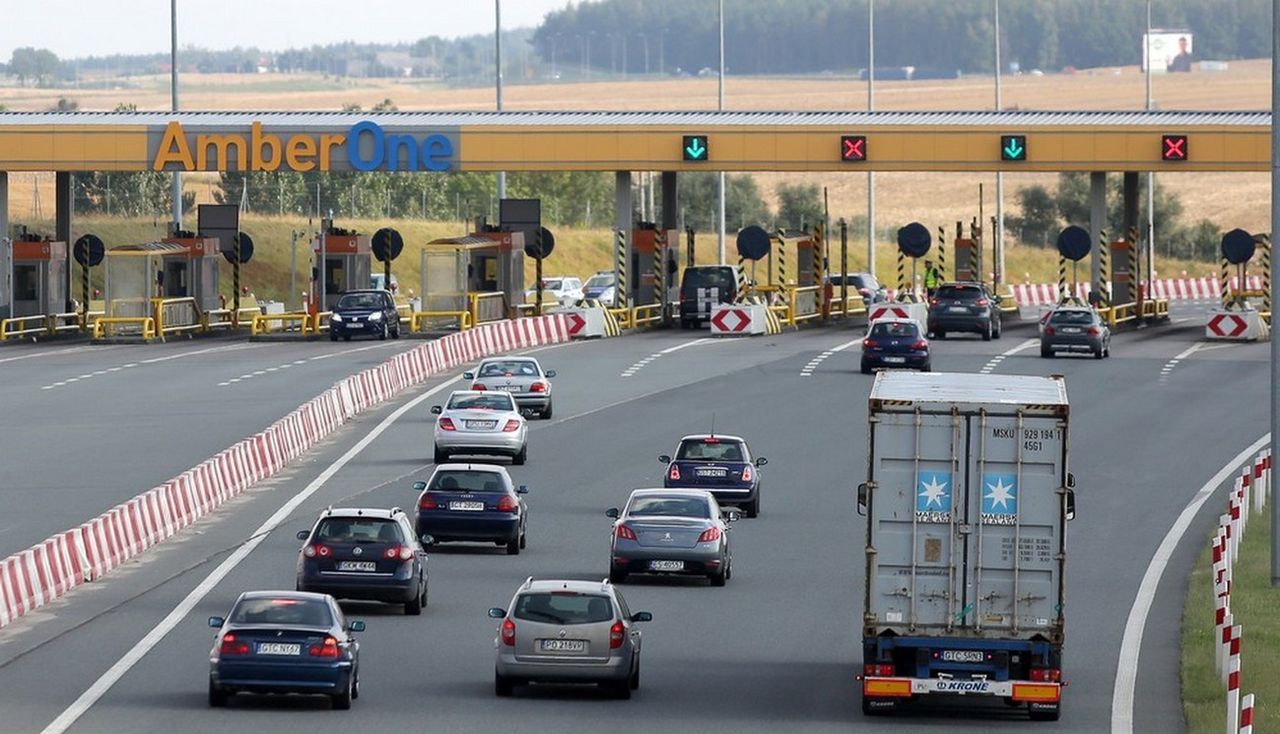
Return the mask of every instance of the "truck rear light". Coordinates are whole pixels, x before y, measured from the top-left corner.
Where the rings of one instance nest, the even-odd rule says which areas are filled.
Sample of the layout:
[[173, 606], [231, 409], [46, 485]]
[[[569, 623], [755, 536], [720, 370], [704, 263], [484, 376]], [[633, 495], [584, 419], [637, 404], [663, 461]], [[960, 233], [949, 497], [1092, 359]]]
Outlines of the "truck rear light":
[[617, 649], [621, 647], [625, 639], [626, 627], [621, 621], [617, 621], [610, 627], [610, 649]]
[[509, 419], [506, 423], [503, 429], [503, 432], [513, 432], [518, 430], [520, 426], [520, 422], [514, 419]]
[[233, 633], [227, 633], [222, 638], [219, 650], [220, 655], [247, 655], [249, 652], [249, 646], [247, 642], [238, 640]]
[[310, 646], [308, 652], [310, 656], [326, 658], [336, 658], [340, 655], [337, 640], [331, 635], [326, 635], [321, 644]]
[[616, 526], [615, 533], [616, 538], [630, 540], [636, 541], [637, 537], [633, 529], [623, 523]]
[[674, 462], [671, 466], [668, 476], [669, 480], [676, 481], [680, 480], [681, 476], [679, 468]]
[[721, 536], [721, 530], [717, 527], [712, 527], [703, 531], [698, 538], [697, 542], [701, 543], [706, 542], [713, 542], [719, 540]]
[[503, 496], [499, 501], [496, 508], [498, 512], [515, 513], [518, 509], [518, 503], [512, 496]]
[[892, 677], [895, 673], [894, 665], [891, 663], [868, 663], [864, 665], [864, 675], [879, 677]]
[[547, 384], [543, 382], [533, 382], [530, 387], [530, 392], [535, 393], [542, 393], [546, 392], [547, 388]]
[[1030, 674], [1030, 679], [1034, 682], [1050, 682], [1057, 683], [1061, 681], [1061, 673], [1060, 669], [1048, 668], [1032, 668]]
[[441, 417], [438, 421], [438, 425], [441, 430], [448, 431], [455, 431], [456, 427], [450, 418], [446, 417]]
[[514, 646], [515, 642], [515, 638], [516, 624], [510, 619], [505, 619], [501, 626], [501, 639], [503, 644], [509, 646]]

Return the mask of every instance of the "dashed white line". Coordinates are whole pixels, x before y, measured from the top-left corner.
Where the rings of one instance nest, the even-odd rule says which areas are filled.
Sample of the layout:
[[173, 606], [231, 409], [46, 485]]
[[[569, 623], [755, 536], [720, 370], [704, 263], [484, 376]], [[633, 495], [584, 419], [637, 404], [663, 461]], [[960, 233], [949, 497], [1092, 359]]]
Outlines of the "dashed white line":
[[111, 373], [146, 365], [158, 363], [216, 352], [234, 351], [243, 349], [256, 348], [263, 345], [251, 344], [232, 344], [184, 352], [128, 363], [120, 366], [108, 368], [70, 378], [42, 386], [41, 390], [48, 390]]
[[816, 356], [802, 368], [800, 375], [804, 377], [812, 376], [813, 372], [826, 360], [835, 354], [844, 350], [860, 342], [862, 339], [854, 339], [836, 346], [823, 352]]
[[5, 363], [23, 360], [64, 355], [78, 353], [88, 351], [107, 351], [122, 348], [119, 346], [79, 346], [53, 350], [45, 350], [14, 356], [0, 358], [0, 363]]
[[1030, 348], [1038, 344], [1039, 340], [1035, 338], [1030, 338], [1016, 346], [991, 358], [989, 362], [980, 369], [979, 374], [991, 374], [1004, 360], [1013, 355]]
[[295, 365], [300, 365], [339, 356], [343, 356], [374, 349], [382, 349], [395, 346], [396, 342], [385, 343], [381, 342], [374, 345], [338, 351], [295, 360], [291, 362], [280, 365], [257, 370], [243, 374], [235, 378], [216, 383], [217, 387], [225, 387], [245, 381], [268, 373], [290, 368]]
[[686, 348], [713, 341], [709, 336], [680, 344], [649, 355], [632, 365], [622, 372], [620, 376], [626, 378], [632, 377], [638, 371], [649, 364], [663, 356]]

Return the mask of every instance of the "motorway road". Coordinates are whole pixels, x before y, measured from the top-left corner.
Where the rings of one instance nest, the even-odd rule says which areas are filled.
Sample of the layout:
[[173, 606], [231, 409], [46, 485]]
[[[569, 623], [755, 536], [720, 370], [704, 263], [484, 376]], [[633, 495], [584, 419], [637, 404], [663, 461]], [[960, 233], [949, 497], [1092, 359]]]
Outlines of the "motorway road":
[[[328, 504], [412, 507], [411, 482], [430, 473], [430, 397], [393, 422], [302, 503], [293, 516], [210, 588], [152, 649], [137, 644], [272, 513], [328, 470], [398, 407], [445, 381], [446, 376], [352, 423], [294, 467], [104, 582], [86, 587], [0, 633], [0, 732], [40, 732], [123, 655], [145, 651], [68, 730], [73, 732], [372, 731], [467, 732], [624, 731], [807, 732], [1026, 729], [1030, 724], [1000, 708], [980, 712], [936, 706], [897, 718], [863, 719], [856, 694], [863, 527], [852, 506], [852, 489], [865, 473], [865, 404], [872, 378], [857, 374], [858, 331], [834, 328], [735, 341], [701, 340], [686, 332], [653, 333], [545, 349], [542, 362], [558, 371], [556, 419], [533, 424], [529, 464], [511, 469], [516, 481], [531, 486], [529, 549], [509, 558], [494, 548], [448, 546], [431, 552], [431, 602], [423, 617], [403, 617], [396, 608], [350, 603], [348, 613], [369, 623], [362, 639], [362, 696], [351, 712], [333, 712], [324, 699], [237, 698], [229, 710], [209, 710], [205, 701], [210, 615], [223, 614], [241, 589], [291, 588], [298, 543], [292, 536]], [[1071, 526], [1065, 675], [1070, 681], [1062, 721], [1037, 727], [1085, 732], [1106, 731], [1123, 625], [1150, 557], [1183, 506], [1212, 474], [1266, 430], [1260, 398], [1268, 389], [1267, 345], [1196, 346], [1203, 326], [1196, 320], [1116, 336], [1112, 360], [1038, 358], [1031, 326], [1008, 327], [1002, 341], [955, 339], [935, 343], [935, 370], [1065, 375], [1073, 407], [1072, 468], [1077, 477], [1078, 516]], [[504, 605], [527, 574], [603, 577], [607, 564], [608, 507], [621, 504], [630, 488], [661, 483], [657, 454], [669, 452], [680, 433], [709, 429], [713, 413], [718, 430], [740, 432], [768, 459], [762, 516], [734, 525], [735, 576], [723, 590], [697, 582], [636, 581], [623, 587], [631, 609], [654, 612], [644, 629], [643, 686], [632, 702], [606, 700], [593, 690], [548, 687], [497, 700], [492, 691], [494, 625], [484, 610]], [[1148, 621], [1138, 678], [1135, 731], [1179, 732], [1178, 631], [1187, 572], [1213, 521], [1206, 508], [1175, 555]]]
[[343, 377], [376, 364], [419, 342], [397, 341], [254, 343], [224, 339], [174, 341], [155, 345], [17, 345], [0, 349], [0, 430], [4, 466], [0, 481], [0, 557], [26, 548], [56, 532], [70, 528], [177, 475], [246, 436], [258, 432]]

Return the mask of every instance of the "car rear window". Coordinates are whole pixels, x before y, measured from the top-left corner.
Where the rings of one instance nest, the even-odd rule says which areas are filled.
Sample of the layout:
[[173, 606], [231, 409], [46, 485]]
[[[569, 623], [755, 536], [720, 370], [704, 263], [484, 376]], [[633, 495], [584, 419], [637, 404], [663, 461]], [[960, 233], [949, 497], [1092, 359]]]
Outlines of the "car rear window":
[[692, 268], [685, 271], [682, 282], [682, 291], [688, 292], [698, 288], [719, 288], [724, 293], [730, 293], [736, 286], [736, 280], [731, 268], [713, 267], [715, 268]]
[[537, 592], [521, 594], [518, 598], [512, 616], [523, 620], [563, 625], [596, 623], [610, 621], [614, 618], [613, 606], [608, 596], [565, 591], [563, 592]]
[[478, 373], [480, 377], [493, 377], [511, 375], [536, 376], [538, 372], [536, 364], [528, 360], [503, 360], [501, 361], [487, 362], [482, 365]]
[[241, 600], [233, 610], [230, 616], [230, 622], [238, 624], [267, 624], [327, 627], [333, 624], [332, 614], [327, 604], [319, 600], [286, 598], [254, 598]]
[[1052, 314], [1050, 318], [1050, 323], [1059, 324], [1086, 325], [1092, 324], [1094, 316], [1090, 313], [1082, 311], [1057, 311]]
[[977, 300], [983, 297], [983, 292], [981, 288], [977, 286], [953, 285], [946, 285], [939, 288], [936, 294], [938, 298], [957, 300]]
[[560, 289], [562, 286], [562, 281], [558, 279], [544, 279], [543, 284], [544, 289]]
[[918, 336], [918, 328], [915, 323], [881, 322], [873, 325], [871, 331], [870, 336], [877, 338], [912, 338]]
[[441, 470], [434, 475], [429, 486], [429, 491], [450, 492], [503, 492], [505, 488], [505, 483], [500, 475], [494, 472], [469, 470]]
[[509, 395], [501, 394], [491, 395], [473, 395], [452, 397], [447, 407], [452, 410], [478, 410], [515, 411], [512, 399]]
[[736, 441], [728, 441], [712, 438], [706, 439], [687, 439], [681, 442], [676, 458], [680, 460], [733, 461], [744, 461], [745, 453], [740, 443]]
[[347, 294], [342, 296], [337, 303], [336, 308], [341, 309], [374, 309], [381, 308], [384, 304], [383, 298], [380, 294], [364, 293], [359, 294]]
[[330, 517], [322, 520], [313, 534], [313, 539], [319, 542], [342, 543], [400, 543], [404, 542], [398, 521], [387, 519], [351, 517]]
[[685, 497], [645, 496], [635, 498], [628, 510], [627, 514], [633, 516], [669, 516], [705, 519], [711, 517], [707, 503], [703, 499]]

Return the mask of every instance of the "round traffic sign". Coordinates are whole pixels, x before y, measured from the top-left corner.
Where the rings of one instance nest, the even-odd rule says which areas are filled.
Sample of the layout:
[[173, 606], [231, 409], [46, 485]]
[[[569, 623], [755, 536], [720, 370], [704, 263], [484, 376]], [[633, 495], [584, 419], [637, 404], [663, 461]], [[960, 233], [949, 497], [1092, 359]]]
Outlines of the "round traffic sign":
[[1256, 244], [1252, 235], [1242, 229], [1236, 228], [1223, 235], [1221, 243], [1222, 256], [1230, 263], [1236, 265], [1248, 262], [1254, 254], [1256, 249]]
[[737, 235], [736, 242], [739, 255], [746, 260], [757, 261], [765, 257], [770, 252], [772, 240], [768, 232], [758, 225], [750, 225], [740, 230]]
[[[239, 232], [234, 236], [237, 238], [239, 250], [239, 263], [244, 264], [250, 261], [254, 253], [254, 243], [251, 237], [247, 233]], [[234, 264], [236, 261], [236, 248], [223, 251], [223, 255], [228, 262]]]
[[898, 245], [901, 252], [909, 257], [916, 258], [924, 256], [929, 250], [931, 246], [931, 235], [927, 227], [918, 222], [912, 222], [898, 230], [897, 237]]
[[371, 240], [371, 250], [377, 260], [381, 262], [388, 262], [396, 259], [403, 249], [403, 238], [396, 229], [383, 227], [375, 232]]
[[73, 256], [80, 265], [86, 267], [95, 267], [102, 262], [105, 252], [105, 246], [102, 240], [96, 235], [89, 233], [78, 238], [73, 245]]
[[[554, 249], [555, 243], [555, 238], [551, 231], [544, 227], [539, 227], [539, 236], [526, 241], [524, 248], [525, 254], [536, 259], [540, 257], [545, 258], [549, 256]], [[539, 239], [541, 244], [541, 252], [539, 255]]]
[[1057, 239], [1057, 249], [1062, 256], [1070, 260], [1078, 262], [1088, 255], [1091, 250], [1091, 238], [1088, 232], [1080, 226], [1070, 225], [1062, 230]]

